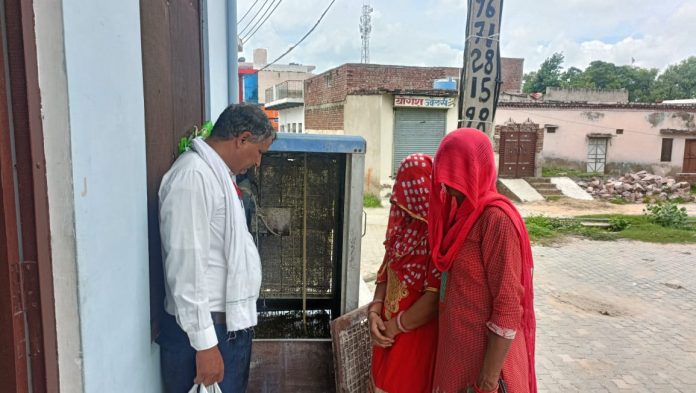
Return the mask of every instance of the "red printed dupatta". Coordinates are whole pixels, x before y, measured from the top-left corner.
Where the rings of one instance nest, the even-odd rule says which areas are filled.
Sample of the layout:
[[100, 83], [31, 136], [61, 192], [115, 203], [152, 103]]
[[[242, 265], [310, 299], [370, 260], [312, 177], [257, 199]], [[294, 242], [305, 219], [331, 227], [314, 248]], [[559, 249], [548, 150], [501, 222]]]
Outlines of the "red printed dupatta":
[[432, 158], [424, 154], [411, 154], [403, 160], [397, 173], [390, 200], [391, 204], [390, 214], [385, 243], [385, 256], [378, 277], [384, 277], [384, 271], [387, 265], [395, 272], [401, 281], [411, 287], [417, 286], [424, 281], [430, 257], [430, 252], [427, 235], [427, 220], [431, 186]]

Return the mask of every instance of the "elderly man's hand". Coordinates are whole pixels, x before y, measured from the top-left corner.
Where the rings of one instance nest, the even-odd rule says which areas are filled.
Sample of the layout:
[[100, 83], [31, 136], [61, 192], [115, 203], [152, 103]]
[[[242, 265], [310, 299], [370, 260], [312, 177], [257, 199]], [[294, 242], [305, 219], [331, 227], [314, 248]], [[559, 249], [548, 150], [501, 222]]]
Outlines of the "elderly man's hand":
[[197, 384], [201, 384], [208, 386], [223, 380], [224, 374], [224, 363], [222, 357], [218, 348], [215, 346], [205, 350], [198, 351], [196, 354], [196, 367], [197, 373], [193, 383]]

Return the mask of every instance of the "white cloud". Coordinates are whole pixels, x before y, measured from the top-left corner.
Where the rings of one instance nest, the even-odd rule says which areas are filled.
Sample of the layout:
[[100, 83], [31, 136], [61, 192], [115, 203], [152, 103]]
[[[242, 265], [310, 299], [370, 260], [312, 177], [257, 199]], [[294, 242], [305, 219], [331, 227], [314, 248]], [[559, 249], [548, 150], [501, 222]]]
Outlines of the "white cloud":
[[[689, 0], [568, 0], [561, 2], [554, 0], [509, 0], [504, 3], [500, 50], [503, 56], [525, 58], [525, 71], [535, 70], [543, 60], [556, 52], [563, 52], [566, 58], [565, 66], [585, 67], [594, 59], [629, 65], [634, 58], [635, 65], [663, 69], [694, 54], [696, 30], [696, 1]], [[459, 66], [461, 61], [467, 0], [371, 0], [373, 25], [370, 46], [372, 63], [391, 64]], [[338, 0], [317, 29], [297, 48], [281, 61], [316, 65], [319, 72], [349, 62], [359, 62], [361, 41], [358, 27], [362, 0]], [[273, 59], [297, 41], [315, 22], [330, 0], [284, 0], [273, 16], [247, 44], [246, 57], [250, 58], [252, 47], [265, 47], [269, 49], [269, 59]], [[240, 16], [253, 0], [239, 0]]]

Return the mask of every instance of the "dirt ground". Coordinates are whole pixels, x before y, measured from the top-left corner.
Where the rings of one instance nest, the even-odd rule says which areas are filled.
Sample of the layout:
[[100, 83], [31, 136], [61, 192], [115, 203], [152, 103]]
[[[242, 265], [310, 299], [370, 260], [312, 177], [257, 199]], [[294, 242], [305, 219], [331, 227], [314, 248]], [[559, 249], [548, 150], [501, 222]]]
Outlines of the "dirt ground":
[[[531, 202], [515, 204], [523, 217], [541, 215], [552, 217], [570, 217], [582, 215], [597, 214], [615, 214], [638, 215], [642, 214], [645, 204], [632, 204], [620, 205], [602, 201], [586, 201], [562, 198], [556, 201]], [[696, 216], [696, 203], [688, 203], [681, 205], [687, 209], [689, 216]]]

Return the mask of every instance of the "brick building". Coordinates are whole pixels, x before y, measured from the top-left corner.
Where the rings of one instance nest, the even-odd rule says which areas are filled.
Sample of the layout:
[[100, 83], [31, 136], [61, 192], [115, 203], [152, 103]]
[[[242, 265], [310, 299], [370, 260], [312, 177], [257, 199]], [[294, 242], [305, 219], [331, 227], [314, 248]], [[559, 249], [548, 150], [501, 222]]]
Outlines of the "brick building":
[[[367, 141], [366, 170], [366, 189], [376, 193], [381, 185], [388, 184], [401, 159], [410, 153], [419, 152], [433, 154], [446, 132], [456, 129], [457, 123], [457, 84], [461, 69], [452, 67], [423, 67], [363, 64], [345, 64], [305, 80], [304, 88], [305, 130], [310, 133], [331, 133], [361, 135]], [[501, 58], [501, 91], [520, 92], [523, 72], [523, 59]]]

